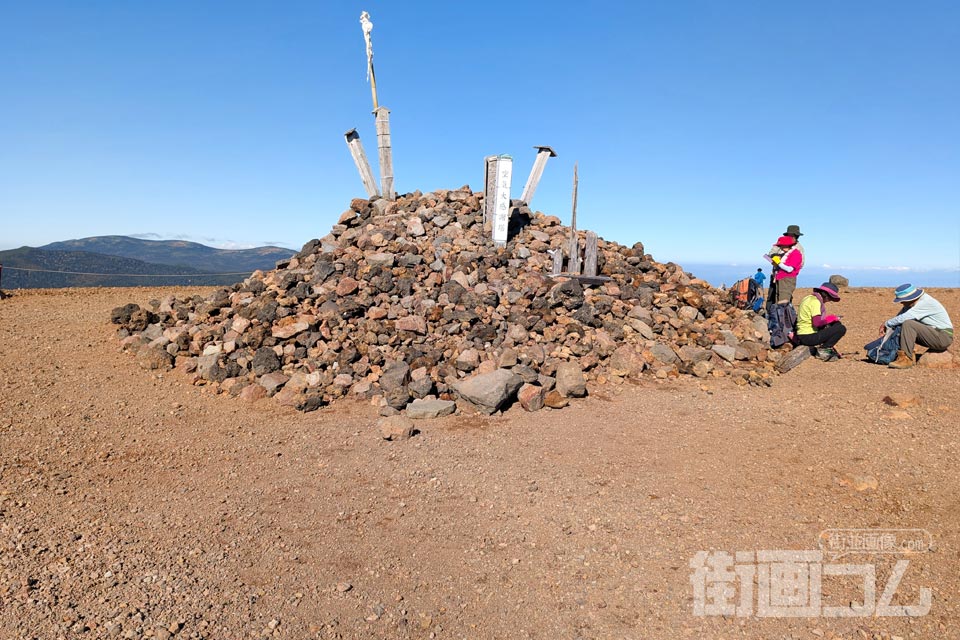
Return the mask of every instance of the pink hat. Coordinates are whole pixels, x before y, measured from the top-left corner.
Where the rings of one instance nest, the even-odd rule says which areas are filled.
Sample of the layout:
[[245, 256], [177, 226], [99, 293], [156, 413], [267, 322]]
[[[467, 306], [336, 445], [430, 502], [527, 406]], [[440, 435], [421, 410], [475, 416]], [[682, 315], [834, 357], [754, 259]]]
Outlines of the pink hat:
[[776, 246], [788, 246], [786, 247], [792, 246], [796, 244], [797, 240], [791, 236], [783, 235], [775, 242]]

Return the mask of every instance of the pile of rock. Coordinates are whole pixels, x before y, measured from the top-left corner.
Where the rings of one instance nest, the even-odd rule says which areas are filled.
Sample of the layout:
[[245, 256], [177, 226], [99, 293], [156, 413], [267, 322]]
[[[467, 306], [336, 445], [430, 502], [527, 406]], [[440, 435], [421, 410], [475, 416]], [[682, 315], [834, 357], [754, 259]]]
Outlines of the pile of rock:
[[508, 246], [496, 249], [482, 218], [482, 196], [465, 187], [456, 190], [406, 194], [395, 201], [355, 199], [326, 237], [308, 242], [298, 254], [269, 272], [255, 272], [242, 283], [203, 298], [166, 297], [144, 308], [131, 304], [113, 310], [112, 322], [119, 324], [123, 347], [136, 353], [141, 364], [149, 369], [174, 367], [221, 392], [252, 400], [270, 396], [282, 404], [310, 411], [344, 396], [379, 397], [384, 415], [402, 411], [416, 417], [431, 417], [470, 407], [490, 414], [516, 401], [527, 410], [564, 406], [568, 399], [586, 395], [588, 385], [615, 383], [635, 376], [734, 376], [739, 383], [769, 384], [777, 354], [768, 353], [765, 320], [731, 306], [724, 295], [671, 263], [656, 263], [639, 242], [631, 247], [599, 240], [598, 268], [610, 280], [588, 287], [575, 278], [549, 277], [552, 259], [548, 252], [568, 245], [570, 230], [555, 217], [532, 212], [520, 202], [513, 210]]

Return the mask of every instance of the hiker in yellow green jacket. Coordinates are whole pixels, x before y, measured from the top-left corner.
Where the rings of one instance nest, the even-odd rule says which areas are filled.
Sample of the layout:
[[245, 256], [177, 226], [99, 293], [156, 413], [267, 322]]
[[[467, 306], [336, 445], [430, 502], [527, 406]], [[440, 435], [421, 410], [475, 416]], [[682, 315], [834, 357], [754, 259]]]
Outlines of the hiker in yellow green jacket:
[[838, 302], [840, 298], [836, 285], [826, 282], [813, 289], [813, 293], [807, 296], [801, 301], [797, 314], [797, 318], [795, 339], [799, 344], [811, 347], [817, 347], [817, 357], [828, 362], [836, 360], [840, 357], [834, 348], [837, 343], [846, 333], [846, 328], [840, 321], [840, 317], [826, 313], [826, 301]]

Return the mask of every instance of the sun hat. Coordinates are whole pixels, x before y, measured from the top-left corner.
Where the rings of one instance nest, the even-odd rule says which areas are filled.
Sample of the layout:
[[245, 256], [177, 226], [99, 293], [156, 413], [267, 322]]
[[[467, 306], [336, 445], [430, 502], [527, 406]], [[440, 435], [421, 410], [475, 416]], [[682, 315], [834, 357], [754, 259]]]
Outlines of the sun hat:
[[800, 231], [799, 225], [789, 225], [786, 230], [785, 235], [789, 235], [795, 237], [795, 238], [804, 235]]
[[793, 246], [798, 241], [792, 237], [787, 235], [783, 235], [775, 242], [776, 246]]
[[916, 287], [909, 283], [898, 286], [894, 292], [895, 294], [894, 303], [904, 303], [914, 301], [921, 297], [924, 293], [923, 289]]
[[823, 293], [830, 297], [833, 301], [839, 301], [840, 299], [837, 286], [829, 282], [825, 282], [818, 286], [814, 288], [814, 291], [818, 291]]

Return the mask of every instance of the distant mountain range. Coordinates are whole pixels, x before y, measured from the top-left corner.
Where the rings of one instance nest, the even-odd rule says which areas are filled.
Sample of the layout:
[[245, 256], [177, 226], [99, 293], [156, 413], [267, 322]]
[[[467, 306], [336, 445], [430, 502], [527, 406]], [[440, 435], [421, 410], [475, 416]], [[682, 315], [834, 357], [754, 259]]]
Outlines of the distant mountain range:
[[286, 259], [295, 254], [293, 250], [272, 246], [241, 250], [223, 250], [192, 242], [144, 240], [125, 236], [101, 236], [52, 243], [41, 247], [25, 247], [0, 252], [0, 263], [3, 267], [0, 289], [112, 286], [228, 285], [242, 280], [252, 271], [273, 269], [277, 261]]

